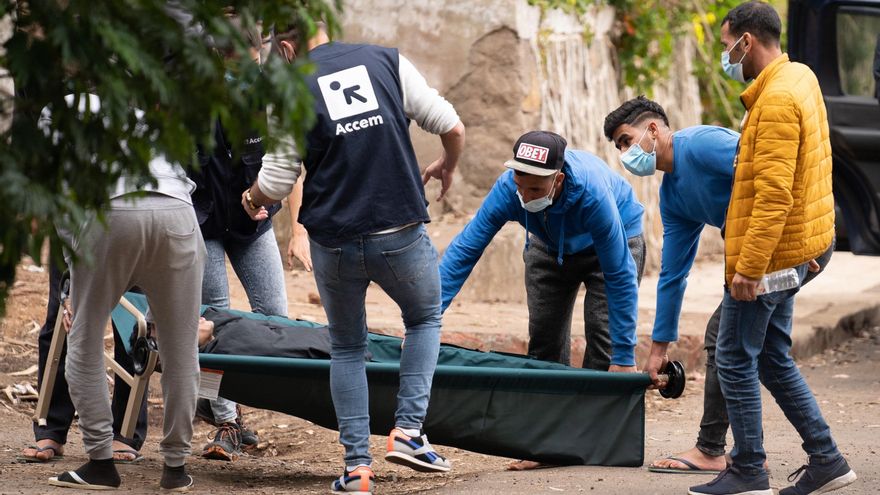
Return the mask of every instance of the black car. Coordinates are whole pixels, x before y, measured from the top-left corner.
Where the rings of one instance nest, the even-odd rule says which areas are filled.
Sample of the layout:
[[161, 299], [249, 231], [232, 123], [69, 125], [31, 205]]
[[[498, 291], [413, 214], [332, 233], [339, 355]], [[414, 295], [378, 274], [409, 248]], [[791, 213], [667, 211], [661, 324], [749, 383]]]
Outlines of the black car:
[[833, 187], [836, 204], [837, 249], [860, 254], [880, 255], [880, 99], [880, 0], [790, 0], [788, 16], [788, 52], [792, 60], [808, 64], [816, 74], [823, 92], [828, 113], [833, 157]]

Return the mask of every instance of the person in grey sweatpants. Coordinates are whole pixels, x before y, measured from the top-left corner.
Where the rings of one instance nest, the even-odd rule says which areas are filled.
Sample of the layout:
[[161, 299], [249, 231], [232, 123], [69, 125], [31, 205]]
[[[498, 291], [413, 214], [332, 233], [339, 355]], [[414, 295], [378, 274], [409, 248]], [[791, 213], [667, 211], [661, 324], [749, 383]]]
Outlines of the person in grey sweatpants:
[[[122, 177], [110, 195], [111, 201], [105, 224], [92, 218], [74, 235], [71, 244], [76, 256], [67, 256], [71, 274], [71, 302], [74, 316], [67, 343], [68, 347], [65, 375], [72, 400], [78, 412], [84, 447], [91, 460], [77, 469], [49, 479], [52, 485], [86, 489], [119, 487], [121, 481], [112, 460], [113, 422], [104, 364], [104, 332], [111, 312], [123, 294], [135, 285], [141, 288], [147, 297], [156, 326], [159, 356], [163, 365], [162, 383], [164, 402], [164, 437], [160, 444], [160, 450], [166, 461], [160, 486], [165, 489], [183, 489], [192, 485], [192, 478], [185, 473], [185, 459], [189, 455], [193, 429], [192, 425], [199, 383], [197, 340], [201, 285], [204, 267], [205, 247], [190, 200], [190, 194], [194, 186], [179, 166], [157, 157], [150, 162], [150, 170], [157, 184], [136, 190], [128, 177]], [[88, 107], [95, 113], [100, 110], [100, 101], [93, 95]]]

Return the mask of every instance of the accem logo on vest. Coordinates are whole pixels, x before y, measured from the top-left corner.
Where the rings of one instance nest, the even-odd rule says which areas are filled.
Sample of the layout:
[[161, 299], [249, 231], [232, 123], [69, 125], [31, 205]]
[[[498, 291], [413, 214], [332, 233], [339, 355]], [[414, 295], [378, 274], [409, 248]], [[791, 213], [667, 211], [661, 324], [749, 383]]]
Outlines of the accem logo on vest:
[[[379, 104], [374, 92], [367, 69], [364, 64], [320, 77], [317, 81], [331, 119], [336, 121], [375, 110], [379, 109]], [[381, 114], [368, 117], [344, 123], [336, 123], [336, 135], [353, 132], [384, 123]]]

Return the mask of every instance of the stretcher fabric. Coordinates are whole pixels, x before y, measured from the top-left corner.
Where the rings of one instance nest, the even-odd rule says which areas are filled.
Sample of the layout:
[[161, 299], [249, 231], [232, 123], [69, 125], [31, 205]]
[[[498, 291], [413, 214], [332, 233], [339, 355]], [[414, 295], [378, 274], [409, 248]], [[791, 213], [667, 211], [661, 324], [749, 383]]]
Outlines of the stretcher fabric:
[[[433, 443], [493, 455], [563, 465], [642, 466], [644, 458], [645, 391], [651, 380], [642, 373], [619, 374], [574, 368], [517, 355], [473, 350], [442, 344], [434, 378], [430, 403], [424, 429]], [[287, 413], [333, 430], [337, 425], [329, 388], [330, 360], [200, 353], [200, 367], [223, 372], [220, 395], [245, 405]], [[371, 433], [386, 436], [392, 428], [396, 406], [401, 338], [370, 333], [368, 345], [372, 360], [366, 364], [370, 396]], [[293, 326], [320, 327], [317, 323], [237, 311], [229, 311], [249, 318]], [[113, 315], [119, 329], [131, 329], [134, 319], [116, 310]], [[132, 303], [145, 310], [146, 302], [142, 295], [126, 294]]]

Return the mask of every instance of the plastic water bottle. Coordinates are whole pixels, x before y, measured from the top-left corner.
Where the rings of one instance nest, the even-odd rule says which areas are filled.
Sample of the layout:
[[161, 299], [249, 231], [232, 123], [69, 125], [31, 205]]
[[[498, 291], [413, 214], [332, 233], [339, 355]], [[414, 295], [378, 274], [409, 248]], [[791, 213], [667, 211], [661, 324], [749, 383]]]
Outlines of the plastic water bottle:
[[786, 290], [798, 287], [800, 283], [799, 277], [797, 271], [793, 268], [789, 268], [782, 270], [767, 274], [763, 277], [758, 287], [758, 294], [768, 294], [774, 292]]

